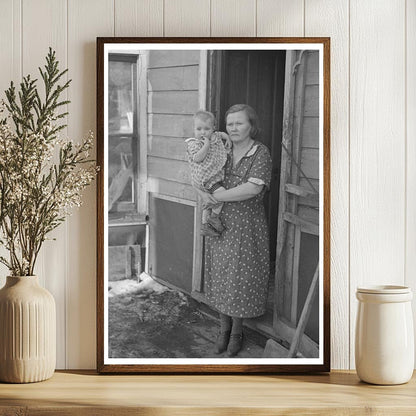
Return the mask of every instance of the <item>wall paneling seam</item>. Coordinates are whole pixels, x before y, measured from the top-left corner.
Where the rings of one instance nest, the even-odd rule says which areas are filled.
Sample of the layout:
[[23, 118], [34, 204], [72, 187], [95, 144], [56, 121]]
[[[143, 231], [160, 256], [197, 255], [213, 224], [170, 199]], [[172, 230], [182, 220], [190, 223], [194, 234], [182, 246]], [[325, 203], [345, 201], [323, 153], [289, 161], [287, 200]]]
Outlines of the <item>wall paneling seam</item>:
[[[64, 363], [66, 370], [68, 367], [68, 325], [68, 303], [67, 299], [68, 289], [68, 260], [70, 253], [68, 241], [69, 232], [68, 219], [64, 222], [65, 224], [65, 254], [66, 252], [65, 261], [64, 286], [64, 314], [65, 329], [64, 334]], [[66, 20], [67, 24], [66, 33], [66, 68], [70, 68], [69, 55], [69, 1], [71, 0], [66, 0]], [[68, 90], [66, 90], [66, 100], [70, 99], [69, 98]], [[66, 82], [69, 78], [69, 70], [66, 74]], [[69, 132], [67, 126], [67, 137]], [[66, 104], [67, 110], [69, 104]], [[67, 120], [69, 115], [67, 115]]]
[[[351, 369], [351, 334], [352, 330], [351, 313], [351, 278], [350, 274], [351, 268], [351, 199], [350, 195], [351, 185], [351, 176], [350, 172], [351, 162], [350, 158], [351, 156], [351, 0], [348, 0], [348, 154], [347, 158], [348, 162], [348, 257], [347, 261], [348, 267], [348, 271], [347, 275], [348, 279], [348, 346], [348, 369]], [[332, 275], [331, 280], [332, 282]]]
[[408, 199], [407, 195], [408, 191], [408, 174], [407, 176], [408, 168], [408, 123], [407, 125], [408, 117], [408, 107], [407, 103], [408, 99], [407, 85], [408, 73], [407, 67], [408, 59], [408, 50], [407, 46], [408, 42], [407, 17], [407, 0], [404, 0], [404, 142], [404, 189], [405, 196], [404, 211], [404, 245], [403, 258], [404, 266], [403, 270], [404, 274], [403, 279], [403, 284], [407, 285], [407, 214], [407, 203]]
[[303, 0], [303, 6], [302, 10], [303, 14], [303, 37], [305, 37], [306, 29], [306, 0]]
[[[19, 75], [19, 79], [21, 80], [23, 76], [23, 23], [23, 0], [19, 0], [19, 4], [20, 10], [19, 9], [20, 15], [20, 56]], [[13, 45], [13, 50], [14, 48], [14, 43]]]

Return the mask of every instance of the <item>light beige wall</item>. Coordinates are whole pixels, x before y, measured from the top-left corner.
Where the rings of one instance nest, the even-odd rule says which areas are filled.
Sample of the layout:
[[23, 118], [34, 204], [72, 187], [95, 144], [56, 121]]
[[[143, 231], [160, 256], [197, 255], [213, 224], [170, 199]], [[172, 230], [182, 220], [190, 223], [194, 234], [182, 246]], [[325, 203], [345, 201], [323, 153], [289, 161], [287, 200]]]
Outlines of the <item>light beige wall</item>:
[[[95, 130], [95, 36], [328, 36], [332, 37], [331, 54], [331, 131], [332, 233], [331, 320], [332, 368], [349, 368], [354, 366], [354, 330], [356, 303], [354, 293], [357, 285], [390, 282], [416, 286], [416, 140], [416, 29], [416, 0], [197, 0], [0, 0], [0, 87], [3, 92], [11, 79], [19, 80], [22, 74], [35, 71], [51, 45], [56, 50], [62, 65], [69, 67], [69, 77], [74, 79], [68, 94], [72, 101], [66, 134], [77, 140], [90, 129]], [[95, 368], [95, 189], [93, 185], [86, 194], [83, 206], [55, 234], [57, 241], [46, 243], [38, 265], [38, 272], [46, 286], [54, 293], [58, 307], [58, 368]], [[6, 272], [1, 270], [2, 283]]]

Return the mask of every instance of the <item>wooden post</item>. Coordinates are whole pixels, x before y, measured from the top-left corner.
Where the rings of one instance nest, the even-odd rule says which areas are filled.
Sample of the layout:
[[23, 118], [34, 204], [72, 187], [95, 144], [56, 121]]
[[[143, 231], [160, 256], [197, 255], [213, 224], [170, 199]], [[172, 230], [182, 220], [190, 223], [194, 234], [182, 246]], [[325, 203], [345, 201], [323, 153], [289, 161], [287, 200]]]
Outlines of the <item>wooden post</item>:
[[[283, 218], [287, 205], [287, 194], [285, 190], [285, 185], [290, 174], [291, 162], [286, 152], [282, 152], [281, 161], [280, 189], [279, 196], [277, 241], [276, 252], [276, 261], [275, 280], [274, 297], [275, 301], [273, 317], [273, 326], [276, 330], [279, 314], [284, 301], [285, 283], [284, 250], [287, 231], [287, 225]], [[296, 55], [295, 51], [288, 51], [286, 57], [285, 81], [284, 102], [283, 127], [282, 132], [282, 143], [290, 149], [293, 129], [294, 95], [295, 83], [292, 74], [292, 67], [296, 60]]]
[[308, 293], [302, 312], [301, 316], [298, 323], [290, 348], [288, 357], [291, 358], [295, 357], [298, 349], [301, 338], [304, 332], [312, 309], [313, 301], [318, 285], [319, 275], [319, 263], [315, 271]]

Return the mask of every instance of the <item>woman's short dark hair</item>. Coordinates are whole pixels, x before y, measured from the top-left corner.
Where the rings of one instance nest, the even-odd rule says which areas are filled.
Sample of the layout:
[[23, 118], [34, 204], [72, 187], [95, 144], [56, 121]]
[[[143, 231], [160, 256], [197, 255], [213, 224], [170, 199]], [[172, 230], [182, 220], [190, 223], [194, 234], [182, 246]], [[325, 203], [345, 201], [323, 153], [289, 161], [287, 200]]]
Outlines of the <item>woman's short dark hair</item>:
[[230, 107], [225, 114], [225, 121], [227, 121], [227, 119], [228, 115], [234, 113], [242, 111], [244, 111], [247, 116], [248, 119], [251, 126], [250, 135], [253, 138], [255, 138], [259, 132], [258, 121], [258, 117], [256, 111], [250, 106], [246, 104], [237, 104]]

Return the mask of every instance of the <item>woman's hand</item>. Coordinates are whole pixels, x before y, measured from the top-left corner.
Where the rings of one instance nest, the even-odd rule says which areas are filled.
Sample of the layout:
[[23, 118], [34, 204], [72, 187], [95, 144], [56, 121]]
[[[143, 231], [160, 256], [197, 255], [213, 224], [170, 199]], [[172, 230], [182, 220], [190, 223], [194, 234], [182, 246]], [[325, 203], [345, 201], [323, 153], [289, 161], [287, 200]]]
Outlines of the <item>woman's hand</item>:
[[228, 134], [227, 134], [223, 132], [218, 132], [220, 136], [224, 143], [224, 146], [227, 152], [230, 151], [233, 145], [232, 146], [232, 142]]
[[202, 206], [204, 209], [209, 208], [219, 203], [218, 202], [211, 193], [204, 192], [199, 190], [198, 193], [201, 199]]

